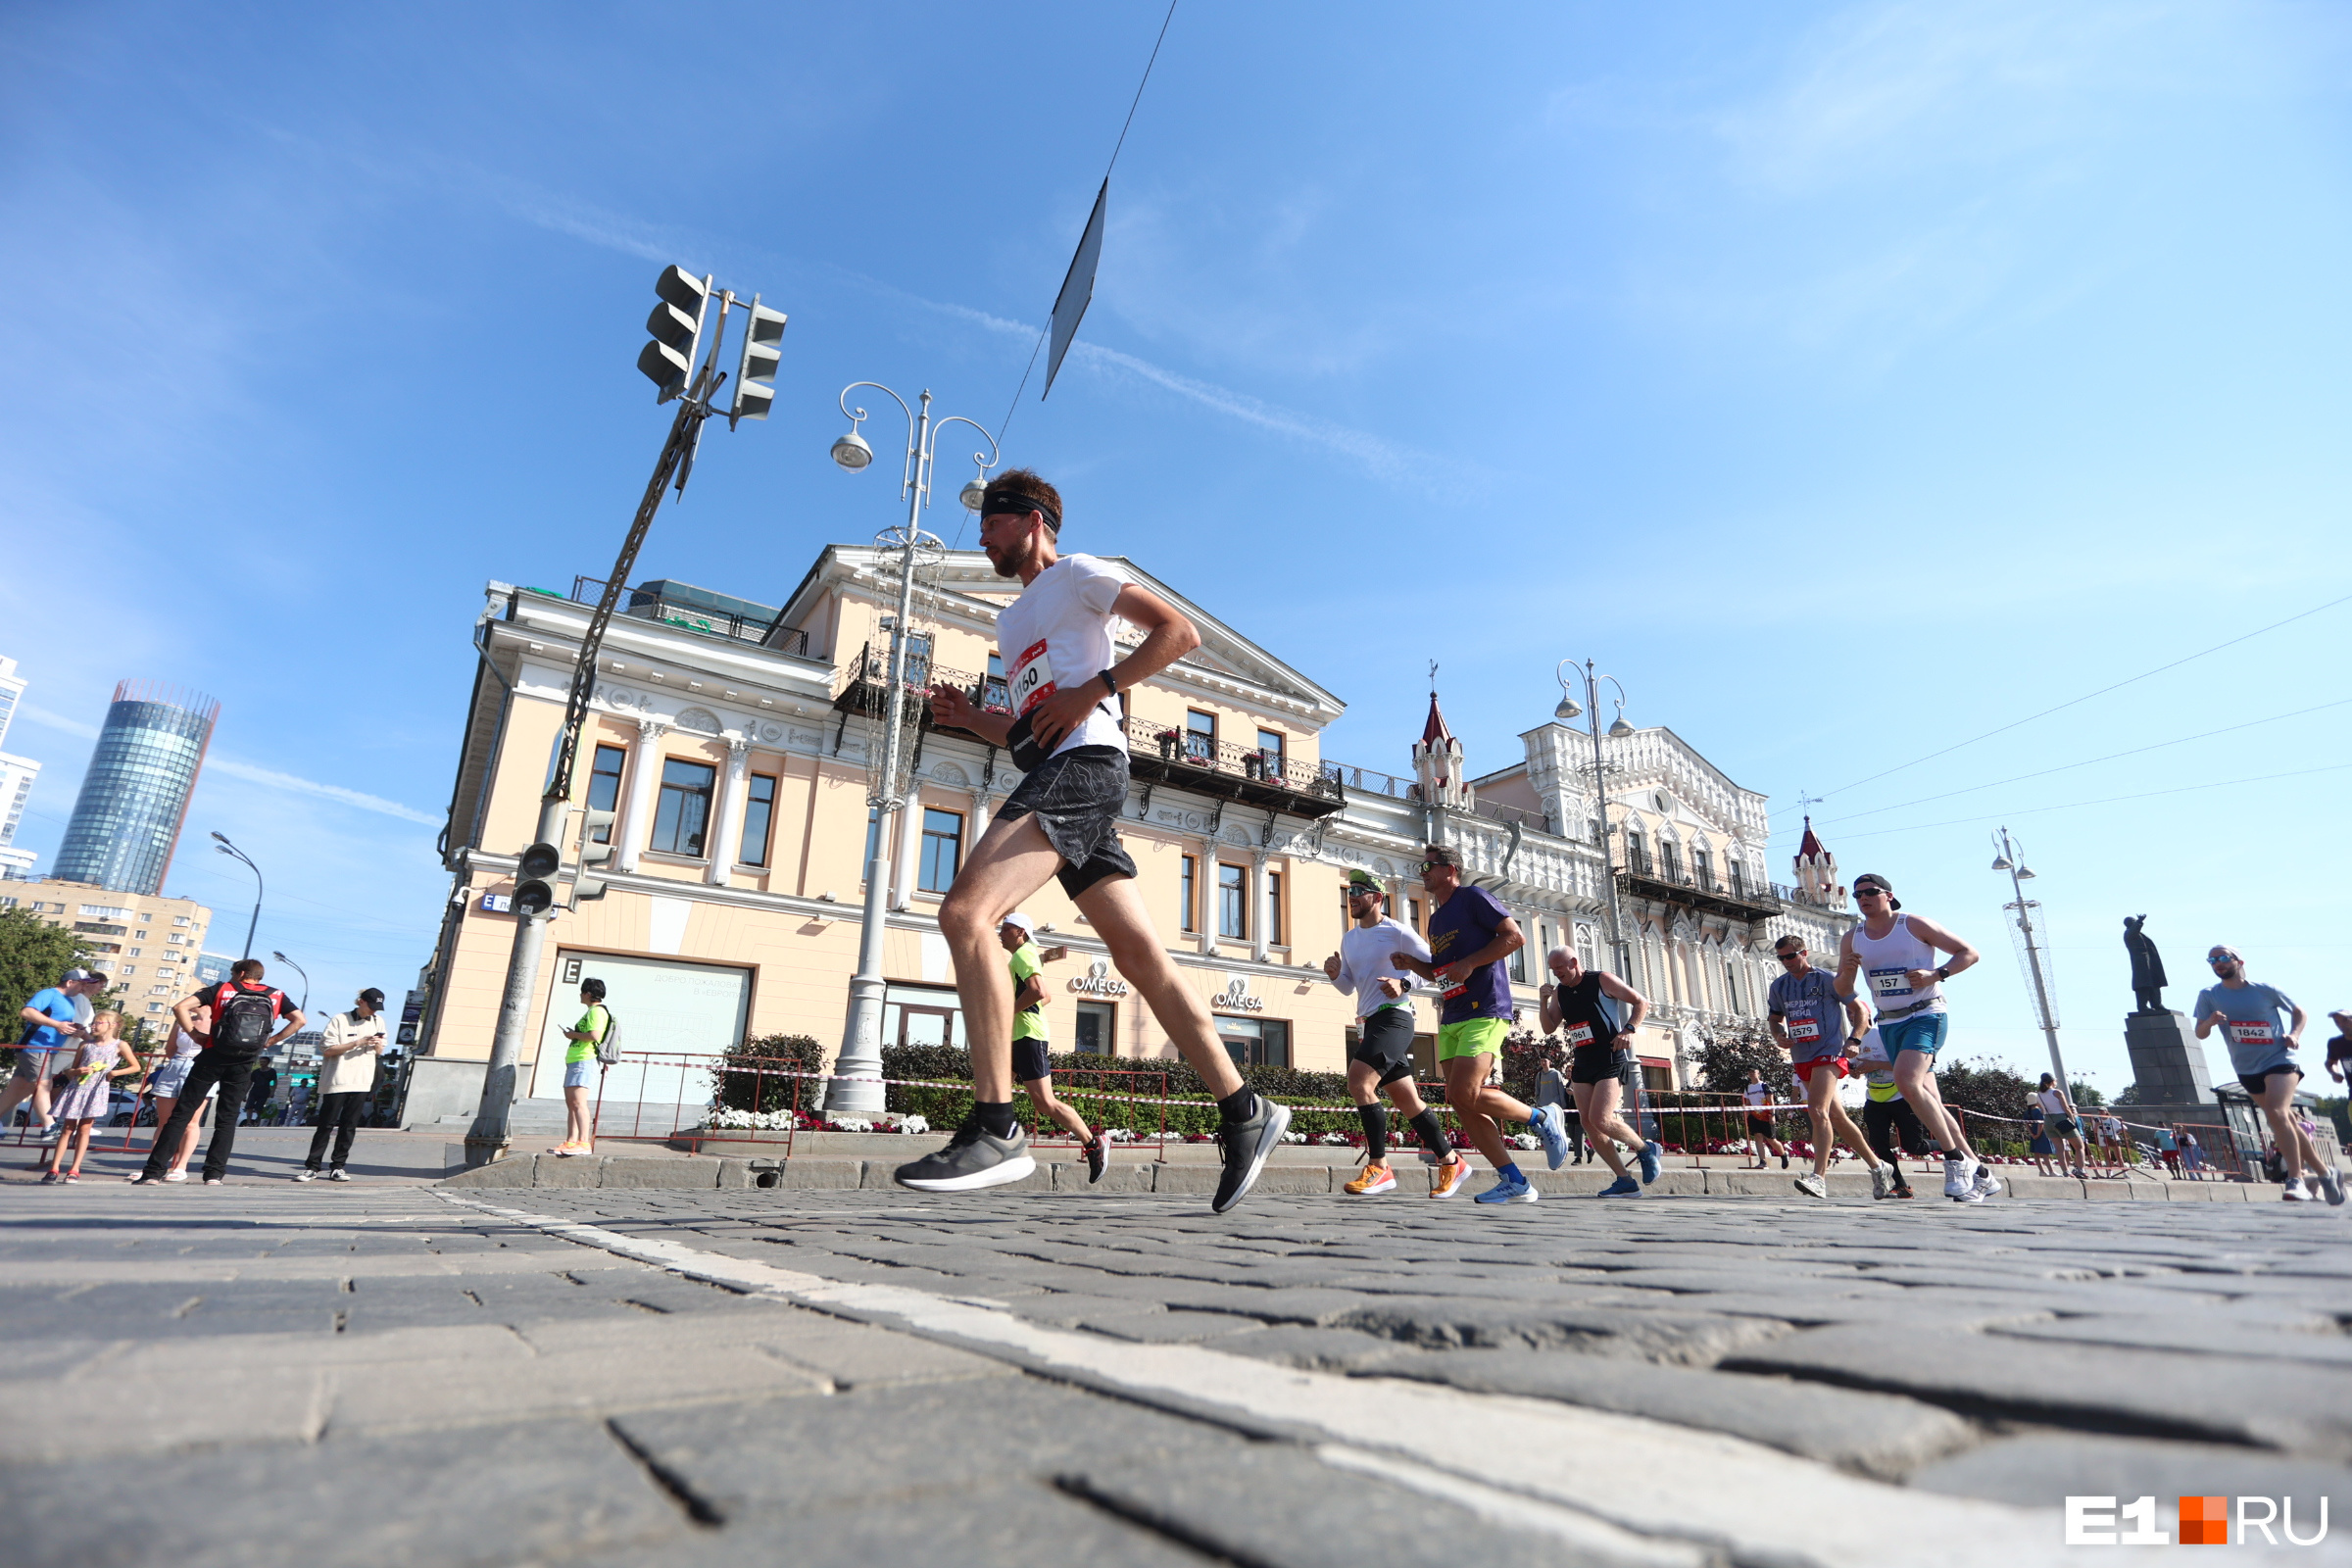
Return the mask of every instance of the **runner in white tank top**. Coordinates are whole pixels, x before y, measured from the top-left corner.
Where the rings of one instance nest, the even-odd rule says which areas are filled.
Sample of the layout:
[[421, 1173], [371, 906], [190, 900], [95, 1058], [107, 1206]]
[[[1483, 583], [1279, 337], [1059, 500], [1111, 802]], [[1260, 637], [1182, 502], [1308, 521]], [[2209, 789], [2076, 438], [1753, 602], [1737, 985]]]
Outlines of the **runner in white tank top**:
[[[1941, 985], [1979, 960], [1979, 954], [1961, 939], [1923, 917], [1901, 915], [1889, 882], [1873, 872], [1856, 878], [1852, 892], [1864, 920], [1842, 936], [1836, 988], [1839, 1002], [1855, 997], [1858, 982], [1867, 987], [1885, 1049], [1893, 1061], [1897, 1088], [1944, 1157], [1946, 1197], [1962, 1202], [1980, 1202], [2001, 1186], [1970, 1152], [1958, 1118], [1945, 1111], [1935, 1077], [1935, 1055], [1944, 1042], [1949, 1019]], [[1937, 952], [1951, 956], [1938, 964]]]

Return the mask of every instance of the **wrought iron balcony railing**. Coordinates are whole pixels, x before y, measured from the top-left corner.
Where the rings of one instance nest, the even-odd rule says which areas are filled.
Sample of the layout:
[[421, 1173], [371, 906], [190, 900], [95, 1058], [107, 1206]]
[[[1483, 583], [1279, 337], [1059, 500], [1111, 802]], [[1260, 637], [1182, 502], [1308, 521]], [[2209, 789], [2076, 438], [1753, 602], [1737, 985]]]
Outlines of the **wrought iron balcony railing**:
[[[807, 630], [779, 627], [776, 618], [748, 617], [674, 599], [640, 588], [625, 590], [625, 599], [618, 612], [629, 617], [652, 621], [682, 630], [733, 641], [747, 642], [806, 657], [808, 649]], [[575, 603], [595, 605], [606, 589], [606, 580], [576, 575], [570, 599]]]

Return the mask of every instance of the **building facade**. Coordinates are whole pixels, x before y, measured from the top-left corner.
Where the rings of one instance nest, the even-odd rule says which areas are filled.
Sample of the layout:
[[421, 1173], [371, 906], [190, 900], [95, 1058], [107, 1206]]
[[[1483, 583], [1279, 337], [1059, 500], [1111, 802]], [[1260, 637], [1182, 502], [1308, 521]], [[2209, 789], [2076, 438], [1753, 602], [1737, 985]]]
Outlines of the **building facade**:
[[41, 762], [7, 752], [8, 733], [27, 681], [16, 674], [17, 661], [0, 656], [0, 879], [22, 878], [37, 858], [36, 853], [17, 847], [13, 842]]
[[24, 907], [49, 924], [74, 932], [93, 954], [89, 966], [108, 975], [111, 983], [106, 997], [132, 1018], [145, 1018], [161, 1030], [172, 1003], [199, 988], [197, 962], [214, 911], [189, 899], [131, 893], [55, 878], [0, 884], [0, 908]]
[[[808, 1034], [835, 1051], [845, 1035], [871, 835], [887, 835], [886, 1044], [967, 1044], [937, 912], [941, 897], [1018, 776], [1002, 753], [963, 733], [918, 728], [914, 802], [880, 821], [868, 806], [867, 746], [887, 685], [895, 560], [869, 548], [833, 546], [777, 610], [675, 583], [646, 584], [609, 627], [575, 774], [575, 800], [613, 814], [608, 897], [559, 913], [549, 937], [519, 1064], [517, 1096], [558, 1098], [562, 1036], [583, 977], [602, 978], [630, 1051], [710, 1056], [747, 1035]], [[1193, 617], [1201, 648], [1122, 698], [1132, 784], [1122, 832], [1163, 939], [1237, 1058], [1331, 1071], [1343, 1068], [1352, 1007], [1320, 972], [1345, 928], [1345, 877], [1360, 866], [1390, 885], [1396, 916], [1427, 928], [1415, 865], [1424, 842], [1451, 844], [1520, 918], [1530, 946], [1513, 966], [1530, 1025], [1547, 946], [1606, 952], [1609, 876], [1590, 791], [1590, 735], [1551, 723], [1523, 735], [1523, 760], [1472, 783], [1450, 735], [1415, 748], [1412, 779], [1324, 759], [1320, 732], [1344, 710], [1339, 698], [1129, 562], [1113, 564]], [[1763, 798], [1739, 789], [1667, 729], [1609, 739], [1609, 832], [1636, 980], [1659, 1002], [1641, 1053], [1660, 1085], [1684, 1082], [1697, 1030], [1759, 1016], [1770, 939], [1790, 928], [1831, 946], [1847, 915], [1765, 879]], [[478, 661], [443, 847], [453, 891], [423, 989], [417, 1065], [457, 1084], [435, 1105], [470, 1109], [497, 1024], [515, 918], [507, 908], [520, 853], [531, 839], [590, 603], [492, 582], [476, 632]], [[1048, 944], [1068, 945], [1073, 958], [1048, 971], [1054, 1047], [1149, 1061], [1173, 1054], [1169, 1041], [1116, 974], [1084, 918], [1051, 882], [1025, 906]], [[1016, 590], [976, 552], [952, 554], [911, 644], [910, 686], [947, 680], [1003, 705], [994, 617]], [[1416, 1003], [1430, 1054], [1436, 1014], [1427, 996]]]
[[208, 697], [149, 682], [123, 681], [117, 688], [55, 862], [56, 877], [143, 895], [159, 892], [171, 861], [218, 713], [218, 704]]

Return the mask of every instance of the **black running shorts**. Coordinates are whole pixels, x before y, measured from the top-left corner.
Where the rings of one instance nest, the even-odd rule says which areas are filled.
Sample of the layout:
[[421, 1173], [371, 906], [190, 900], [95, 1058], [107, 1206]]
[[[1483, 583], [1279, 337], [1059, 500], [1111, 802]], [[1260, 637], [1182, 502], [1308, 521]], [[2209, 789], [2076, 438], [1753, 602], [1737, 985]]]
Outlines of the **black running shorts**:
[[1613, 1046], [1592, 1044], [1574, 1047], [1571, 1061], [1570, 1083], [1589, 1085], [1621, 1077], [1623, 1068]]
[[1123, 811], [1130, 778], [1126, 752], [1111, 746], [1082, 746], [1054, 755], [1026, 776], [998, 810], [1000, 820], [1034, 815], [1048, 840], [1065, 862], [1056, 875], [1065, 893], [1074, 899], [1109, 876], [1134, 877], [1137, 867], [1119, 840], [1116, 824]]
[[1413, 1073], [1412, 1048], [1415, 1035], [1414, 1015], [1410, 1007], [1383, 1007], [1359, 1023], [1359, 1038], [1348, 1054], [1348, 1060], [1368, 1063], [1380, 1073], [1379, 1083], [1384, 1086]]
[[1013, 1039], [1011, 1053], [1012, 1072], [1016, 1082], [1024, 1084], [1048, 1077], [1052, 1072], [1049, 1055], [1049, 1043], [1045, 1040], [1031, 1037]]

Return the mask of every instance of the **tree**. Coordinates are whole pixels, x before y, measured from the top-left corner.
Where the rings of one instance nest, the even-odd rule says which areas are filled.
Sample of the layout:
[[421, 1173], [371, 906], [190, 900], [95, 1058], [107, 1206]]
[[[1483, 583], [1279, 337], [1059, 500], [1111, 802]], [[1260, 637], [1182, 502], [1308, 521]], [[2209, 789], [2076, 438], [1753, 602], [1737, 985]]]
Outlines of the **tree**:
[[1805, 1098], [1796, 1085], [1788, 1054], [1764, 1026], [1749, 1024], [1715, 1027], [1705, 1032], [1696, 1054], [1701, 1089], [1714, 1094], [1740, 1095], [1747, 1088], [1750, 1070], [1759, 1070], [1778, 1101], [1792, 1102]]
[[79, 936], [45, 922], [26, 908], [0, 909], [0, 1019], [8, 1020], [6, 1056], [13, 1065], [15, 1043], [24, 1033], [15, 1022], [32, 994], [56, 984], [60, 975], [88, 956], [89, 951]]
[[[1975, 1114], [2005, 1118], [2012, 1122], [2024, 1122], [2035, 1085], [2007, 1063], [1981, 1059], [1973, 1061], [1953, 1061], [1936, 1073], [1938, 1091], [1944, 1103]], [[2016, 1136], [2013, 1130], [2003, 1129], [2002, 1136]]]
[[2102, 1092], [2086, 1081], [2077, 1080], [2069, 1086], [2071, 1098], [2078, 1108], [2091, 1108], [2102, 1107], [2107, 1103]]

